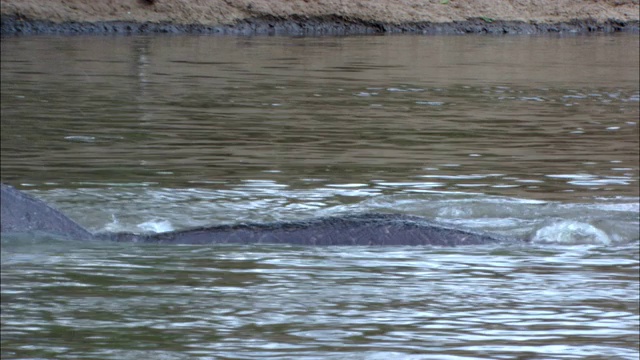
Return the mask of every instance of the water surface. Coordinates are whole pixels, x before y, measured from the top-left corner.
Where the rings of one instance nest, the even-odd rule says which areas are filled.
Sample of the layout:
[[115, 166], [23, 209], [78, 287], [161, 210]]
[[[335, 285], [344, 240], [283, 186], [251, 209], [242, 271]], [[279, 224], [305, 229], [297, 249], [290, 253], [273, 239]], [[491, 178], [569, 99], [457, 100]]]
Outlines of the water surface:
[[533, 244], [461, 248], [346, 248], [149, 246], [75, 242], [71, 239], [2, 238], [2, 358], [116, 359], [137, 358], [411, 359], [638, 358], [638, 291], [639, 69], [638, 35], [556, 37], [453, 37], [393, 36], [325, 38], [245, 37], [41, 37], [1, 39], [1, 179], [53, 204], [92, 231], [163, 231], [217, 223], [289, 220], [372, 211], [419, 215], [450, 225], [533, 240]]

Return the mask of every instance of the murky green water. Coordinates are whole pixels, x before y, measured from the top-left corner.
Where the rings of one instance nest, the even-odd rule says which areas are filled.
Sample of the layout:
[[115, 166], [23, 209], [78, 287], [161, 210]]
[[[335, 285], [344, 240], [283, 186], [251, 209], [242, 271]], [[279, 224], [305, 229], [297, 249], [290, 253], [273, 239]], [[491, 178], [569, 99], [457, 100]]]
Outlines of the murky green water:
[[141, 37], [59, 37], [3, 38], [1, 44], [1, 179], [53, 204], [93, 231], [159, 231], [224, 222], [287, 220], [365, 211], [396, 212], [423, 216], [457, 226], [535, 240], [533, 245], [444, 249], [420, 248], [339, 248], [143, 246], [26, 238], [2, 238], [2, 358], [116, 359], [257, 358], [363, 358], [637, 359], [639, 351], [639, 130], [640, 100], [638, 35], [577, 37], [431, 37], [409, 36], [325, 38]]
[[183, 247], [137, 247], [133, 246], [56, 244], [47, 246], [41, 243], [3, 249], [2, 286], [2, 348], [3, 358], [118, 359], [256, 358], [293, 359], [466, 358], [547, 359], [560, 358], [635, 359], [638, 353], [638, 245], [614, 249], [587, 247], [474, 248], [442, 250], [418, 248], [382, 248]]

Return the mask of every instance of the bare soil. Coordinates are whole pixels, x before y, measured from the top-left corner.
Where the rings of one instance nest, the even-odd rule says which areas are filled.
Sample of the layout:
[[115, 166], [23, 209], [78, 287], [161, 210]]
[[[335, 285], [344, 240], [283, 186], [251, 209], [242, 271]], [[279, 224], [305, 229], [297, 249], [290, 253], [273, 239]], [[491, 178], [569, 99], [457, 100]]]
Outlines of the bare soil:
[[424, 33], [513, 33], [616, 31], [638, 31], [640, 12], [640, 0], [105, 0], [97, 1], [75, 0], [0, 0], [1, 29], [3, 35], [35, 33], [145, 33], [149, 32], [267, 34], [341, 34], [405, 32]]

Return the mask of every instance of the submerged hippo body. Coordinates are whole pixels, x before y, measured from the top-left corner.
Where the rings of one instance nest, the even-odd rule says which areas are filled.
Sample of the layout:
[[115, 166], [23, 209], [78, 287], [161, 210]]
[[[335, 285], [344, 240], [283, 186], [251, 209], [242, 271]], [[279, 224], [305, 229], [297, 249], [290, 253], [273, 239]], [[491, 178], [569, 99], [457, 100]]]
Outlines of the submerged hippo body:
[[93, 234], [54, 208], [39, 200], [8, 185], [1, 183], [0, 214], [0, 233], [4, 234], [9, 233], [41, 233], [62, 236], [79, 240], [90, 240], [94, 238]]
[[79, 240], [101, 240], [135, 242], [188, 244], [251, 244], [255, 243], [274, 244], [319, 245], [422, 245], [445, 246], [474, 245], [503, 242], [503, 240], [493, 236], [481, 234], [435, 225], [420, 217], [391, 214], [365, 214], [336, 217], [327, 217], [294, 222], [256, 223], [214, 226], [152, 234], [116, 233], [103, 233], [93, 234], [51, 206], [6, 184], [1, 184], [1, 213], [0, 230], [1, 234], [18, 233], [41, 233]]

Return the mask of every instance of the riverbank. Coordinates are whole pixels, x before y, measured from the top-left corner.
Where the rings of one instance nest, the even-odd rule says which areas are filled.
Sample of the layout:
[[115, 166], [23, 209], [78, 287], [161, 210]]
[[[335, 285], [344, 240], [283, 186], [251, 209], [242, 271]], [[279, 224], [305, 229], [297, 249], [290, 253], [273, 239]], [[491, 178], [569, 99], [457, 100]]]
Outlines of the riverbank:
[[614, 32], [639, 32], [639, 0], [607, 0], [597, 1], [571, 0], [544, 0], [522, 1], [496, 0], [489, 1], [433, 0], [376, 1], [372, 0], [283, 0], [279, 1], [259, 0], [114, 0], [107, 2], [88, 2], [81, 0], [1, 0], [1, 35], [116, 33], [132, 34], [159, 33], [229, 34], [332, 35], [391, 33], [446, 34], [482, 33], [505, 34]]

